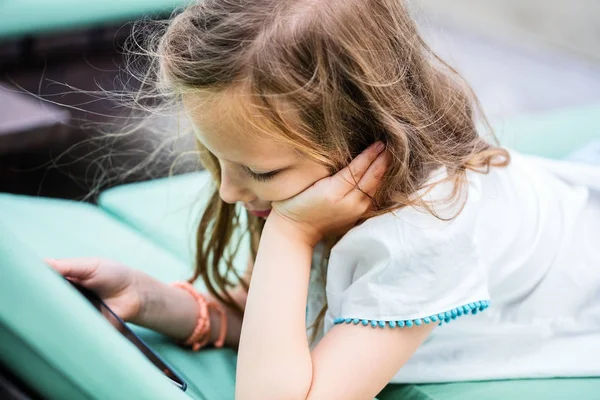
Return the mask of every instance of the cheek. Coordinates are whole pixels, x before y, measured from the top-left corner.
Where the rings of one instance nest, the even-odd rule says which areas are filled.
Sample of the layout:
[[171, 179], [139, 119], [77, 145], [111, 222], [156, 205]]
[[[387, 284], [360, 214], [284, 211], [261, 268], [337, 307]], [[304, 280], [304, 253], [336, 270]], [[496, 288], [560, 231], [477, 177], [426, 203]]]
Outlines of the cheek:
[[291, 171], [276, 178], [275, 180], [258, 185], [256, 192], [259, 198], [271, 201], [281, 201], [292, 197], [300, 193], [310, 187], [317, 181], [330, 175], [326, 167], [321, 166], [305, 171]]

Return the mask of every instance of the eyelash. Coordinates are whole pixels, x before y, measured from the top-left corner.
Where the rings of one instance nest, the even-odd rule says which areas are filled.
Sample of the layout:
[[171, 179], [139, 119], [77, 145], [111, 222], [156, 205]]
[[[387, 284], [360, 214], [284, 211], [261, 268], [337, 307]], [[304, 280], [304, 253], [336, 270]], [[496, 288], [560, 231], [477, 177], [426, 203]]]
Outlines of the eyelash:
[[247, 168], [247, 173], [254, 179], [258, 181], [263, 182], [267, 181], [273, 178], [278, 172], [279, 171], [274, 171], [262, 174], [258, 174], [248, 169]]

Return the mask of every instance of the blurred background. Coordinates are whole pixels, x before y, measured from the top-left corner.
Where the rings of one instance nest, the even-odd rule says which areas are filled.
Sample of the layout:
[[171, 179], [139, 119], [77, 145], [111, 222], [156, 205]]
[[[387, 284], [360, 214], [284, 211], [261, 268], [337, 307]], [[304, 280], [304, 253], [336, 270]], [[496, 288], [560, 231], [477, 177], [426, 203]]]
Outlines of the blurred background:
[[[147, 164], [148, 157], [165, 139], [174, 135], [169, 122], [165, 122], [164, 137], [152, 137], [144, 131], [121, 139], [107, 138], [101, 131], [118, 131], [128, 112], [101, 94], [101, 90], [135, 89], [138, 82], [131, 80], [124, 68], [123, 42], [130, 36], [133, 20], [164, 19], [185, 0], [100, 0], [85, 2], [74, 0], [3, 0], [0, 4], [0, 192], [7, 192], [94, 201], [97, 192], [118, 184], [166, 176], [180, 151], [192, 147], [190, 140], [184, 139], [163, 147], [157, 160]], [[490, 120], [497, 121], [523, 114], [548, 112], [600, 102], [600, 2], [595, 0], [411, 0], [410, 4], [426, 38], [441, 55], [461, 72], [477, 93]], [[180, 173], [199, 168], [193, 157], [179, 160], [173, 172]]]

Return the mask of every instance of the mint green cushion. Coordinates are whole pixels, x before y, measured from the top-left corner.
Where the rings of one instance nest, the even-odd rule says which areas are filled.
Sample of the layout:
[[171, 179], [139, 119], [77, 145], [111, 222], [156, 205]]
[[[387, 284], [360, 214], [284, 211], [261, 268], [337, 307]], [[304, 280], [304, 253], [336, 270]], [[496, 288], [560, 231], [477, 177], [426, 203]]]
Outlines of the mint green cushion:
[[493, 126], [495, 133], [502, 145], [527, 154], [533, 154], [549, 158], [562, 159], [583, 146], [600, 137], [600, 103], [586, 106], [551, 111], [535, 114], [527, 114], [506, 119], [493, 121]]
[[209, 174], [204, 172], [174, 176], [157, 180], [118, 186], [102, 193], [98, 202], [102, 209], [128, 225], [137, 229], [145, 236], [171, 252], [188, 265], [193, 265], [196, 244], [195, 239], [195, 231], [203, 209], [206, 205], [211, 193], [212, 187]]
[[89, 257], [105, 257], [112, 258], [132, 267], [141, 269], [162, 281], [187, 279], [193, 271], [169, 252], [165, 251], [131, 228], [91, 204], [63, 200], [4, 194], [0, 194], [0, 222], [10, 230], [11, 235], [28, 245], [36, 258]]
[[169, 281], [187, 278], [192, 270], [170, 253], [160, 248], [137, 232], [92, 205], [69, 201], [0, 194], [0, 323], [0, 360], [49, 399], [164, 399], [193, 398], [224, 399], [233, 398], [235, 379], [235, 353], [230, 350], [208, 350], [197, 353], [185, 350], [159, 334], [140, 328], [135, 328], [155, 350], [180, 372], [189, 385], [186, 396], [164, 379], [147, 360], [108, 324], [56, 274], [42, 262], [43, 258], [90, 256], [109, 257], [145, 271], [158, 279]]
[[47, 31], [62, 30], [97, 25], [109, 25], [137, 19], [145, 15], [170, 13], [176, 7], [190, 2], [190, 0], [100, 0], [92, 1], [70, 0], [1, 0], [0, 5], [0, 38], [16, 37], [34, 34]]
[[441, 384], [413, 385], [388, 385], [378, 397], [379, 400], [504, 400], [563, 400], [568, 399], [587, 400], [598, 399], [600, 391], [600, 379], [581, 378], [583, 379], [553, 379], [519, 380], [477, 382], [468, 382]]
[[[139, 231], [162, 247], [170, 251], [185, 263], [190, 266], [194, 265], [196, 242], [196, 231], [198, 222], [214, 188], [209, 173], [204, 171], [120, 186], [105, 191], [100, 197], [98, 203], [103, 210], [113, 215], [120, 220]], [[234, 263], [240, 270], [246, 267], [249, 254], [249, 242], [247, 236], [243, 236], [244, 241], [234, 259]], [[233, 241], [237, 240], [244, 234], [235, 231]], [[245, 213], [241, 213], [241, 224], [245, 222]]]
[[34, 250], [18, 239], [11, 229], [0, 226], [0, 253], [2, 257], [2, 276], [0, 283], [0, 357], [5, 364], [46, 397], [52, 399], [64, 399], [87, 398], [101, 400], [123, 398], [155, 398], [188, 399], [181, 391], [172, 385], [131, 345], [61, 278], [44, 266]]

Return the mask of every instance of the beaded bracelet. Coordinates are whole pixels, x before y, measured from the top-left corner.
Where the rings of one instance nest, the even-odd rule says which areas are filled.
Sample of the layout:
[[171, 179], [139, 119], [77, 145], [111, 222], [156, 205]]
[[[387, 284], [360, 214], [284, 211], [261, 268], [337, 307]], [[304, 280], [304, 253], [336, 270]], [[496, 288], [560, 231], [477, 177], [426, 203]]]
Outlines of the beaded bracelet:
[[198, 351], [208, 343], [210, 339], [210, 308], [218, 312], [220, 319], [220, 324], [219, 335], [217, 339], [214, 343], [215, 347], [219, 348], [224, 345], [227, 328], [227, 321], [225, 312], [223, 308], [219, 303], [212, 301], [207, 301], [206, 298], [196, 291], [194, 287], [188, 282], [183, 281], [171, 284], [186, 291], [192, 295], [198, 306], [198, 318], [195, 326], [189, 337], [183, 341], [183, 345], [191, 347], [193, 351]]

